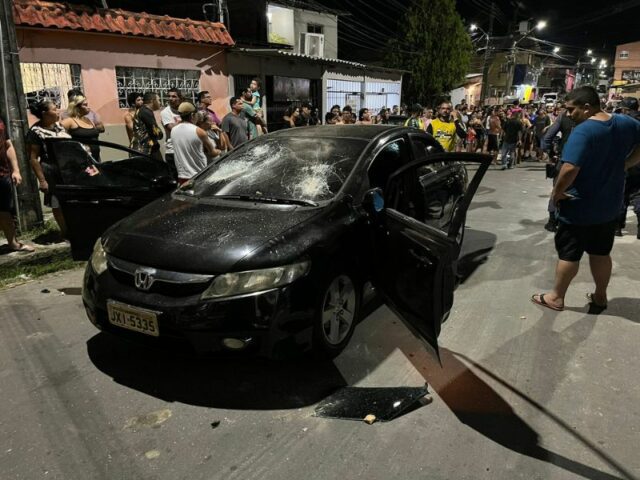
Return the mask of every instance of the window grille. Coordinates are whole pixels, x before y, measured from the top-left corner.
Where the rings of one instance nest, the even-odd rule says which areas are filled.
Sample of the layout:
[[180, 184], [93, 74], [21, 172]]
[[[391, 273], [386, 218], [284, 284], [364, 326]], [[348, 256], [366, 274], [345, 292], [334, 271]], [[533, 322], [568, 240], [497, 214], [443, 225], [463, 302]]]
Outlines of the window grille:
[[154, 68], [122, 67], [116, 66], [116, 82], [119, 108], [127, 108], [127, 94], [134, 92], [154, 92], [158, 94], [161, 104], [166, 104], [168, 100], [168, 90], [171, 88], [178, 88], [186, 101], [190, 101], [196, 103], [199, 90], [199, 80], [201, 74], [199, 70], [155, 69]]

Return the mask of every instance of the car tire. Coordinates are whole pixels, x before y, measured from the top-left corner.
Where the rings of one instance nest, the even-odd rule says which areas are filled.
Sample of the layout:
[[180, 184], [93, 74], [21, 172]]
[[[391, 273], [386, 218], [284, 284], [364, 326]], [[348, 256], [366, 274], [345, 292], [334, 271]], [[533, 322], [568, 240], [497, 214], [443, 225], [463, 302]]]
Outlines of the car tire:
[[346, 348], [353, 334], [358, 320], [361, 298], [360, 286], [356, 282], [353, 276], [346, 273], [339, 273], [328, 276], [319, 291], [320, 292], [317, 303], [317, 310], [313, 328], [313, 350], [316, 358], [330, 359], [334, 358]]

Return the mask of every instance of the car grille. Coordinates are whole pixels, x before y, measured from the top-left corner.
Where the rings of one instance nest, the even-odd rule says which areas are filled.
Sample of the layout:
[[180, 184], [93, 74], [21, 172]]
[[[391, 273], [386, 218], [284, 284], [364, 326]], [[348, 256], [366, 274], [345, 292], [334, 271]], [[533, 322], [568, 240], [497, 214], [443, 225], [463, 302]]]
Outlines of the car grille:
[[[120, 283], [146, 292], [159, 294], [171, 297], [184, 297], [188, 296], [199, 295], [205, 291], [214, 277], [213, 275], [191, 274], [157, 269], [139, 265], [134, 263], [123, 260], [107, 255], [109, 270], [114, 279]], [[136, 274], [141, 271], [154, 278], [149, 288], [140, 287], [136, 285]]]

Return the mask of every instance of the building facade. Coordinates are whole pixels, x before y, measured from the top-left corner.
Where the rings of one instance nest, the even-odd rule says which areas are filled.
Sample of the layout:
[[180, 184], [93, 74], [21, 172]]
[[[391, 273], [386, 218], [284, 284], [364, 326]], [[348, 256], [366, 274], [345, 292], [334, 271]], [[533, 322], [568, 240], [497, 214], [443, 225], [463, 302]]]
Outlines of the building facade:
[[156, 91], [164, 101], [168, 88], [175, 87], [181, 89], [187, 99], [194, 100], [197, 91], [210, 90], [215, 98], [214, 108], [221, 116], [228, 111], [228, 78], [226, 72], [225, 48], [233, 46], [233, 41], [223, 24], [136, 13], [115, 9], [99, 9], [68, 4], [28, 0], [15, 0], [14, 5], [14, 19], [16, 26], [24, 90], [28, 100], [51, 96], [63, 109], [67, 106], [66, 93], [72, 87], [80, 87], [87, 97], [90, 107], [98, 113], [105, 124], [106, 130], [101, 139], [124, 145], [128, 144], [123, 119], [127, 108], [126, 101], [127, 93], [135, 91]]
[[624, 44], [617, 46], [614, 64], [614, 76], [612, 86], [616, 89], [613, 93], [624, 96], [640, 96], [640, 41]]
[[375, 113], [381, 108], [400, 104], [402, 76], [402, 71], [372, 66], [339, 59], [338, 44], [338, 17], [341, 12], [320, 8], [317, 3], [300, 0], [256, 0], [249, 9], [242, 0], [229, 0], [230, 22], [237, 47], [228, 52], [228, 62], [230, 79], [229, 88], [234, 93], [248, 85], [253, 76], [262, 80], [265, 107], [269, 128], [273, 130], [284, 126], [283, 116], [287, 108], [309, 102], [317, 108], [320, 118], [335, 105], [350, 105], [354, 112], [365, 107]]

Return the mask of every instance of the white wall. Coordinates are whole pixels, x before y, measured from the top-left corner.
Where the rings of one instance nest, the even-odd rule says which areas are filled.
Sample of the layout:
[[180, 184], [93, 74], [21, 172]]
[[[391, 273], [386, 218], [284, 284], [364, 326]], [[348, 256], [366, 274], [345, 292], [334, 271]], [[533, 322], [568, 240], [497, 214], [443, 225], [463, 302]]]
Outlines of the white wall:
[[335, 72], [325, 74], [323, 81], [323, 113], [327, 113], [335, 103], [343, 107], [347, 104], [351, 105], [355, 113], [361, 108], [366, 108], [375, 114], [383, 107], [390, 108], [394, 105], [400, 105], [401, 91], [401, 80], [389, 80], [365, 76], [357, 76], [341, 75]]
[[454, 106], [461, 103], [464, 98], [466, 100], [465, 95], [466, 97], [466, 90], [464, 87], [460, 87], [455, 89], [450, 92], [451, 102]]
[[338, 20], [336, 15], [326, 13], [322, 13], [299, 9], [295, 9], [294, 13], [296, 49], [299, 47], [299, 41], [300, 33], [306, 33], [308, 24], [322, 25], [324, 36], [324, 57], [329, 58], [338, 58]]

